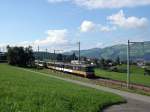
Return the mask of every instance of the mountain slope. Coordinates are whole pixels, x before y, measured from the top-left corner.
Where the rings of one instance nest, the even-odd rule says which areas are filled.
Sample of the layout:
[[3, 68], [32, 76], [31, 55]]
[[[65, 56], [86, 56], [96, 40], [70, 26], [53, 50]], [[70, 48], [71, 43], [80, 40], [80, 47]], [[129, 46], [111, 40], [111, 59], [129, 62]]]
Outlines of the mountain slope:
[[[83, 56], [91, 58], [98, 58], [99, 57], [101, 53], [101, 49], [99, 48], [92, 48], [94, 49], [82, 50], [81, 51], [81, 56]], [[75, 53], [77, 57], [79, 53], [77, 50], [72, 50], [74, 51], [67, 52], [63, 54], [70, 55], [74, 53]]]
[[[119, 55], [120, 59], [125, 60], [126, 60], [127, 52], [127, 45], [123, 44], [119, 44], [117, 45], [116, 45], [108, 47], [101, 49], [103, 48], [96, 48], [85, 50], [81, 50], [81, 56], [83, 56], [91, 58], [101, 58], [112, 59], [116, 59]], [[148, 60], [150, 60], [150, 42], [145, 42], [143, 47], [143, 45], [139, 43], [131, 44], [130, 47], [130, 51], [132, 52], [130, 52], [132, 60], [133, 59], [139, 59], [144, 58]], [[75, 51], [71, 51], [64, 54], [70, 54], [75, 53], [78, 57], [78, 52], [77, 50]]]

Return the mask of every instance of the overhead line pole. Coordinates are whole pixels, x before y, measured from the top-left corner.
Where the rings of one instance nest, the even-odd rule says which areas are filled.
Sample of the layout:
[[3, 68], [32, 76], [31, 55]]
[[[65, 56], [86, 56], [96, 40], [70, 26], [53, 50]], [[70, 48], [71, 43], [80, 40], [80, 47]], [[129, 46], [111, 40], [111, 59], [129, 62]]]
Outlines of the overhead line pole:
[[48, 51], [47, 47], [46, 49], [45, 60], [46, 61], [47, 61]]
[[[143, 45], [143, 55], [145, 51], [144, 50], [144, 42], [130, 42], [128, 39], [127, 52], [127, 88], [129, 88], [130, 84], [130, 74], [131, 76], [130, 71], [130, 43], [133, 44], [138, 43], [142, 43]], [[145, 62], [144, 61], [144, 63], [145, 63]]]
[[127, 88], [129, 88], [130, 80], [130, 41], [128, 39], [127, 52]]
[[38, 47], [38, 53], [37, 57], [38, 61], [38, 70], [39, 68], [39, 44]]
[[55, 63], [56, 55], [55, 54], [56, 50], [54, 50], [54, 65], [55, 67]]
[[79, 40], [78, 45], [79, 52], [78, 56], [79, 54], [78, 59], [80, 65], [80, 44], [81, 44]]
[[143, 47], [143, 59], [144, 69], [145, 67], [145, 62], [146, 64], [145, 59], [145, 43], [144, 42], [142, 43]]

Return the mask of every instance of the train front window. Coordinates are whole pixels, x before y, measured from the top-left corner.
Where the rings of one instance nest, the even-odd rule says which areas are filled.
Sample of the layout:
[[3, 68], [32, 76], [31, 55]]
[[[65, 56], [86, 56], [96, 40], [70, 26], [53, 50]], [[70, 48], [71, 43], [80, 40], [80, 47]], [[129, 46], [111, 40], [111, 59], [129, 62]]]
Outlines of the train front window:
[[86, 72], [94, 72], [94, 68], [92, 67], [86, 67]]

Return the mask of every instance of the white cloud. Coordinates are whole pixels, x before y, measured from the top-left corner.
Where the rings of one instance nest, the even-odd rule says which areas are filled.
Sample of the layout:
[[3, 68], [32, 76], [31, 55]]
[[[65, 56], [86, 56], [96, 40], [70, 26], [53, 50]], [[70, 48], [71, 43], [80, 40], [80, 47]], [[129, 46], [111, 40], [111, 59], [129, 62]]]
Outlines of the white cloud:
[[27, 41], [12, 43], [4, 43], [2, 44], [1, 42], [0, 47], [4, 47], [4, 46], [6, 47], [7, 45], [14, 46], [24, 46], [22, 47], [32, 46], [34, 50], [37, 50], [37, 47], [40, 46], [40, 49], [50, 48], [51, 49], [62, 49], [66, 47], [69, 43], [67, 36], [68, 38], [68, 30], [66, 29], [62, 29], [60, 30], [49, 30], [46, 32], [48, 36], [46, 38], [40, 39], [33, 41]]
[[49, 3], [57, 3], [71, 1], [69, 0], [48, 0]]
[[94, 30], [95, 26], [95, 25], [92, 21], [84, 20], [81, 25], [80, 27], [80, 31], [83, 32], [88, 32]]
[[7, 45], [9, 43], [0, 43], [0, 47], [3, 47]]
[[117, 28], [117, 27], [129, 29], [140, 29], [147, 28], [147, 27], [149, 23], [148, 19], [144, 17], [137, 17], [133, 16], [127, 17], [126, 16], [123, 11], [124, 10], [121, 10], [117, 13], [107, 17], [106, 19], [108, 24], [107, 25], [103, 25], [95, 23], [92, 21], [84, 20], [80, 26], [80, 32], [89, 32], [94, 31], [107, 32], [111, 32], [116, 30]]
[[65, 29], [61, 30], [49, 30], [47, 31], [48, 37], [44, 39], [38, 40], [36, 40], [32, 43], [35, 45], [46, 46], [59, 45], [66, 44], [68, 42], [66, 38], [67, 38], [67, 33], [69, 32]]
[[69, 1], [74, 3], [78, 5], [78, 6], [82, 6], [87, 8], [90, 9], [106, 8], [119, 8], [128, 7], [132, 7], [141, 6], [150, 5], [150, 0], [47, 0], [51, 3], [53, 3], [64, 2]]
[[125, 17], [125, 15], [123, 11], [124, 10], [121, 10], [117, 13], [107, 17], [107, 21], [108, 19], [111, 23], [120, 27], [127, 28], [142, 28], [147, 26], [148, 25], [148, 21], [147, 18], [144, 17], [140, 18], [132, 16], [130, 17]]
[[109, 27], [111, 26], [100, 26], [100, 31], [103, 32], [109, 32], [117, 30], [116, 29], [116, 27], [115, 26]]
[[105, 26], [100, 24], [97, 24], [91, 21], [84, 20], [80, 26], [80, 32], [88, 32], [95, 31], [106, 32], [110, 32], [116, 30], [116, 27], [114, 26], [107, 26], [109, 25]]

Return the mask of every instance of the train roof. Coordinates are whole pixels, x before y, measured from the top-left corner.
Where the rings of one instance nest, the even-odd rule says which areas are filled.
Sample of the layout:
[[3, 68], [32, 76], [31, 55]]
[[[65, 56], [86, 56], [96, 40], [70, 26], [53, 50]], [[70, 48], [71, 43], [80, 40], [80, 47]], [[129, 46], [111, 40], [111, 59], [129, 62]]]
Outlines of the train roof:
[[[71, 66], [73, 66], [80, 67], [78, 66], [83, 67], [94, 67], [92, 65], [88, 64], [74, 64], [61, 62], [55, 62], [55, 64], [60, 65]], [[54, 64], [54, 62], [48, 62], [46, 63]]]

